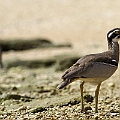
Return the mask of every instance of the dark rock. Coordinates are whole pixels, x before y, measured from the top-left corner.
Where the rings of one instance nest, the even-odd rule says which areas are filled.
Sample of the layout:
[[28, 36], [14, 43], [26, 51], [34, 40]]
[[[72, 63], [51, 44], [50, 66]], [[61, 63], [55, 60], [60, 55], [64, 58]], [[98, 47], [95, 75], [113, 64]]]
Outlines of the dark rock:
[[16, 67], [20, 66], [28, 68], [33, 68], [46, 67], [44, 68], [49, 67], [55, 64], [55, 60], [54, 59], [50, 59], [38, 60], [21, 60], [17, 59], [15, 60], [8, 60], [4, 62], [4, 67], [7, 68]]
[[71, 44], [67, 43], [68, 44], [60, 44], [56, 45], [51, 42], [50, 40], [42, 38], [36, 38], [32, 39], [2, 39], [0, 40], [0, 44], [2, 48], [2, 51], [6, 51], [13, 50], [17, 51], [30, 49], [39, 48], [46, 48], [53, 47], [57, 48], [64, 47], [71, 47]]
[[38, 107], [36, 108], [31, 111], [32, 113], [36, 113], [44, 111], [48, 110], [47, 109], [43, 107]]
[[43, 47], [41, 48], [46, 47], [48, 47], [53, 46], [52, 42], [46, 39], [38, 38], [34, 38], [36, 39], [29, 39], [31, 40], [23, 39], [18, 39], [4, 40], [0, 40], [0, 44], [2, 48], [2, 51], [17, 50], [25, 50], [30, 49]]
[[84, 98], [84, 102], [85, 100], [88, 104], [88, 102], [93, 102], [93, 97], [90, 95], [85, 95]]

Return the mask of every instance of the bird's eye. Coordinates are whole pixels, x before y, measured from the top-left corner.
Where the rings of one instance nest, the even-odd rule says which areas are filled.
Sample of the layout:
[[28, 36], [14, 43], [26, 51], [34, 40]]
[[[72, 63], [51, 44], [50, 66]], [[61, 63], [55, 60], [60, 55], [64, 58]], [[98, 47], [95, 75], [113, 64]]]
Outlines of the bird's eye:
[[115, 31], [115, 34], [119, 34], [119, 31]]

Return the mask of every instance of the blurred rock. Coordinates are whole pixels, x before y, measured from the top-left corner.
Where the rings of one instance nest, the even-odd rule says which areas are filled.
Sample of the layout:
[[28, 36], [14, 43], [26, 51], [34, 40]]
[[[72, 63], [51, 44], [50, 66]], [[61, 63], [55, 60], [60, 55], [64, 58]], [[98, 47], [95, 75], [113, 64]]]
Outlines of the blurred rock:
[[80, 57], [73, 55], [63, 55], [59, 56], [56, 56], [57, 62], [55, 68], [56, 71], [62, 71], [67, 69], [75, 63]]

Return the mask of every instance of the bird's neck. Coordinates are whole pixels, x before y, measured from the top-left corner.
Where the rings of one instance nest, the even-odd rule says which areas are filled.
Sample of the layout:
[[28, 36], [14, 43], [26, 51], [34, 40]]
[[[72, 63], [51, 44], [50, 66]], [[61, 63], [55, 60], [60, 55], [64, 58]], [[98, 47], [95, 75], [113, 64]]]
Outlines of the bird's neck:
[[119, 61], [119, 46], [118, 42], [111, 42], [109, 43], [108, 44], [108, 50], [111, 51], [112, 54], [114, 59], [117, 59], [115, 60]]

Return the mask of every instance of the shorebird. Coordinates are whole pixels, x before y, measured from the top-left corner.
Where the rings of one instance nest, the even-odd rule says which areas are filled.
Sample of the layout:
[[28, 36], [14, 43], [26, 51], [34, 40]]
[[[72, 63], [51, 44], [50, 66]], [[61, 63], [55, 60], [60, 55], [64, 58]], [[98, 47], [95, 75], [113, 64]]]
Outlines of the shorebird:
[[59, 89], [61, 89], [65, 87], [74, 81], [79, 79], [83, 81], [80, 83], [81, 99], [81, 112], [85, 112], [83, 101], [83, 86], [85, 82], [89, 82], [97, 85], [97, 87], [95, 91], [95, 113], [99, 112], [98, 111], [98, 98], [100, 86], [102, 82], [112, 76], [117, 69], [118, 68], [119, 56], [119, 46], [118, 41], [120, 37], [120, 28], [116, 28], [111, 30], [107, 33], [108, 49], [108, 50], [104, 52], [95, 54], [90, 54], [85, 56], [81, 58], [74, 64], [68, 69], [65, 72], [61, 78], [64, 80], [56, 87]]

